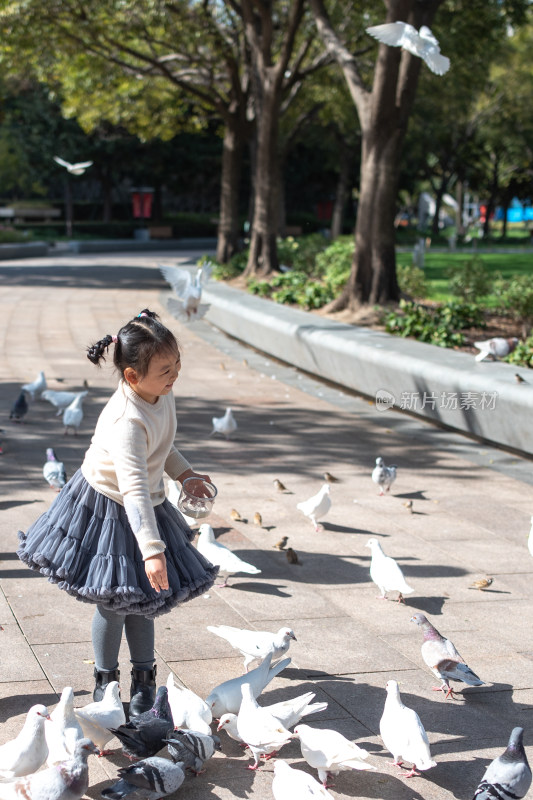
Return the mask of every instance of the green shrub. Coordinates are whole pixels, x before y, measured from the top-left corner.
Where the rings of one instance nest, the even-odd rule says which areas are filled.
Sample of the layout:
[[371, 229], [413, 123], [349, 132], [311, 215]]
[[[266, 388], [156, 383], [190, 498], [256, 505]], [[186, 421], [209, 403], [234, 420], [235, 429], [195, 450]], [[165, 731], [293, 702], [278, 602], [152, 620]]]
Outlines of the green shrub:
[[529, 368], [533, 368], [533, 335], [531, 335], [524, 342], [519, 342], [515, 349], [503, 360], [515, 365]]
[[333, 290], [327, 284], [320, 281], [310, 279], [305, 272], [291, 270], [286, 273], [276, 275], [269, 280], [260, 280], [252, 279], [247, 282], [249, 291], [261, 297], [269, 297], [276, 302], [287, 304], [297, 305], [307, 309], [312, 308], [319, 308], [334, 298]]
[[316, 274], [321, 276], [334, 290], [338, 289], [345, 284], [350, 274], [355, 245], [353, 236], [342, 236], [337, 239], [324, 250], [316, 256]]
[[304, 272], [308, 275], [316, 275], [316, 259], [318, 254], [325, 250], [329, 241], [321, 234], [315, 233], [309, 235], [296, 238], [290, 236], [283, 239], [279, 238], [277, 241], [278, 259], [280, 265], [288, 266], [299, 272]]
[[411, 264], [405, 265], [397, 264], [397, 279], [401, 293], [412, 299], [422, 299], [427, 297], [428, 289], [423, 269]]
[[465, 302], [471, 302], [482, 296], [489, 294], [491, 287], [491, 280], [489, 274], [483, 261], [480, 257], [476, 256], [464, 262], [460, 262], [453, 265], [448, 268], [447, 273], [449, 280], [449, 287], [452, 294], [458, 297]]
[[399, 309], [386, 314], [384, 320], [386, 332], [401, 336], [414, 338], [420, 341], [429, 343], [444, 347], [461, 346], [466, 339], [460, 330], [472, 327], [484, 327], [483, 311], [475, 304], [463, 304], [454, 302], [433, 307], [427, 307], [411, 301], [400, 300]]
[[237, 252], [227, 263], [220, 263], [209, 257], [203, 256], [198, 263], [204, 259], [208, 259], [214, 266], [213, 273], [213, 277], [218, 280], [230, 280], [242, 274], [246, 266], [248, 256], [246, 251]]
[[527, 337], [533, 324], [533, 276], [527, 275], [513, 275], [510, 279], [506, 280], [502, 279], [497, 280], [494, 285], [494, 292], [499, 299], [503, 309], [507, 310], [515, 320], [521, 324], [523, 338]]
[[24, 243], [32, 240], [32, 236], [30, 232], [26, 232], [14, 230], [13, 228], [0, 226], [0, 244], [17, 243]]

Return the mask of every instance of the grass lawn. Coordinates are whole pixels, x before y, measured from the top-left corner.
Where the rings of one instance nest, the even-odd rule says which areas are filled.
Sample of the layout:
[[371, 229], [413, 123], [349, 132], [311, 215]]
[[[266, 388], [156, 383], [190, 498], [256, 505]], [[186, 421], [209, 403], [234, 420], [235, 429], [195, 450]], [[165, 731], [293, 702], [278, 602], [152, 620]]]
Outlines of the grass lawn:
[[[440, 302], [450, 301], [454, 297], [449, 293], [447, 271], [449, 266], [467, 262], [476, 254], [437, 252], [433, 253], [426, 251], [424, 272], [429, 289], [428, 299]], [[499, 273], [506, 279], [516, 274], [533, 275], [533, 253], [496, 253], [492, 252], [477, 254], [484, 264], [487, 271], [495, 276]], [[397, 264], [408, 265], [412, 264], [412, 252], [399, 252], [397, 256]], [[490, 296], [482, 300], [490, 307], [496, 305], [496, 299]]]

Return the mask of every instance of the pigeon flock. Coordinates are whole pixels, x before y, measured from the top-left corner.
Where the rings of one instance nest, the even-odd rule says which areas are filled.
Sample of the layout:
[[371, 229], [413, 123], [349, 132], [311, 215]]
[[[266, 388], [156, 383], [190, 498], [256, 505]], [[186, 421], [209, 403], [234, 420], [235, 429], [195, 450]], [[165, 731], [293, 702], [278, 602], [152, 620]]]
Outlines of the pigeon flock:
[[[308, 771], [289, 765], [281, 756], [275, 761], [271, 789], [274, 800], [332, 798], [333, 779], [342, 771], [378, 771], [378, 763], [372, 763], [372, 754], [333, 728], [314, 727], [306, 722], [327, 709], [327, 702], [316, 702], [313, 691], [268, 705], [260, 697], [272, 680], [290, 665], [289, 648], [298, 639], [290, 626], [283, 626], [276, 632], [239, 628], [226, 625], [208, 625], [207, 630], [227, 643], [243, 657], [243, 673], [213, 687], [204, 699], [179, 682], [171, 672], [165, 686], [159, 686], [153, 709], [127, 721], [117, 681], [109, 684], [102, 700], [75, 709], [73, 689], [66, 686], [52, 714], [44, 705], [32, 705], [17, 736], [0, 747], [0, 800], [81, 800], [89, 785], [88, 755], [105, 756], [115, 751], [107, 749], [113, 738], [120, 742], [122, 754], [133, 763], [118, 770], [116, 782], [102, 789], [99, 796], [113, 800], [125, 798], [155, 800], [175, 794], [186, 796], [187, 775], [200, 776], [211, 758], [223, 749], [222, 732], [248, 750], [252, 757], [246, 768], [255, 772], [264, 762], [277, 757], [286, 745], [297, 740]], [[424, 725], [416, 711], [403, 705], [397, 680], [384, 681], [383, 708], [379, 724], [380, 739], [404, 778], [415, 778], [431, 769], [438, 770]], [[471, 786], [471, 796], [480, 800], [520, 800], [528, 793], [532, 777], [523, 744], [523, 728], [513, 728], [506, 750], [487, 767], [477, 787]], [[440, 683], [432, 688], [443, 693], [445, 700], [454, 700], [453, 682], [479, 687], [485, 683], [465, 662], [451, 641], [441, 634], [423, 613], [415, 613], [410, 619], [422, 630], [421, 659]], [[87, 392], [51, 391], [42, 372], [32, 384], [25, 384], [10, 414], [20, 422], [38, 395], [62, 414], [65, 428], [77, 429], [83, 417], [82, 404]], [[385, 553], [378, 539], [370, 538], [366, 545], [371, 551], [370, 578], [379, 590], [379, 597], [405, 603], [404, 597], [414, 592], [396, 561]], [[219, 568], [227, 586], [229, 577], [236, 574], [260, 575], [262, 571], [217, 540], [212, 526], [202, 523], [196, 545], [199, 551]], [[319, 523], [330, 512], [337, 479], [326, 471], [321, 488], [311, 496], [294, 504], [312, 523], [316, 534], [324, 529]], [[369, 476], [383, 497], [397, 479], [397, 467], [378, 457]], [[60, 492], [66, 481], [65, 469], [50, 446], [42, 472], [50, 487]], [[229, 438], [238, 427], [230, 407], [222, 418], [213, 418], [213, 432]], [[289, 563], [300, 564], [285, 535], [274, 547], [286, 552]], [[180, 487], [168, 482], [169, 499], [176, 504]], [[494, 579], [486, 577], [472, 584], [472, 588], [486, 589]], [[230, 516], [234, 522], [247, 522], [234, 508]], [[279, 492], [291, 493], [277, 478], [274, 483]], [[260, 513], [254, 513], [255, 525], [263, 525]], [[533, 555], [533, 526], [528, 545]]]

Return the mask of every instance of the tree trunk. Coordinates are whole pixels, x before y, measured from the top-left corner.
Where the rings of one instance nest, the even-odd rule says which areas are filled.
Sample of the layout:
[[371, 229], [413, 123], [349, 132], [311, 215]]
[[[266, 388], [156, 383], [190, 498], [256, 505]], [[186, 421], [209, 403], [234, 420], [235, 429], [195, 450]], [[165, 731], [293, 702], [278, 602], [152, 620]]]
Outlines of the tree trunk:
[[396, 276], [395, 243], [395, 231], [394, 222], [396, 206], [399, 156], [398, 150], [403, 136], [382, 134], [373, 127], [363, 134], [360, 193], [356, 223], [354, 260], [351, 273], [342, 295], [330, 305], [330, 310], [338, 310], [349, 307], [355, 308], [363, 304], [381, 304], [399, 300], [399, 289]]
[[494, 211], [496, 202], [496, 198], [499, 188], [499, 163], [500, 161], [499, 156], [496, 152], [493, 157], [493, 168], [489, 199], [486, 208], [485, 220], [483, 226], [483, 239], [488, 239], [490, 235], [490, 219]]
[[247, 137], [247, 133], [239, 123], [234, 121], [228, 121], [226, 125], [223, 144], [221, 184], [219, 220], [216, 260], [221, 263], [225, 263], [239, 250], [239, 195], [243, 152]]
[[278, 268], [278, 261], [276, 241], [279, 216], [277, 207], [278, 191], [278, 154], [277, 150], [278, 136], [279, 90], [273, 81], [265, 82], [261, 106], [257, 114], [257, 155], [254, 190], [254, 212], [248, 262], [244, 272], [244, 276], [266, 275]]
[[331, 226], [331, 239], [333, 240], [342, 234], [344, 212], [351, 183], [351, 175], [352, 159], [350, 149], [344, 140], [340, 138], [339, 143], [339, 173], [332, 215]]

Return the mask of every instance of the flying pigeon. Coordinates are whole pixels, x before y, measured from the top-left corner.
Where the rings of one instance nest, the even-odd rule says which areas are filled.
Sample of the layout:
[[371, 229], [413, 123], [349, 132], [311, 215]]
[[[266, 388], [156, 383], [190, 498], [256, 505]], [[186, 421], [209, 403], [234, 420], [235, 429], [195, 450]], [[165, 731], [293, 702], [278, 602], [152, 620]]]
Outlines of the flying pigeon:
[[373, 470], [372, 477], [373, 482], [379, 486], [380, 490], [379, 494], [383, 496], [384, 492], [383, 489], [388, 492], [392, 484], [396, 478], [396, 474], [397, 466], [393, 465], [387, 467], [384, 462], [383, 458], [379, 457], [376, 460], [376, 465]]
[[97, 749], [89, 739], [83, 738], [76, 742], [73, 755], [68, 759], [46, 769], [35, 772], [25, 777], [21, 777], [10, 783], [0, 784], [0, 794], [1, 800], [81, 800], [88, 788], [89, 780], [87, 760], [90, 754], [96, 753]]
[[338, 732], [330, 729], [314, 729], [307, 725], [299, 725], [295, 728], [295, 732], [300, 739], [302, 755], [309, 765], [318, 770], [318, 775], [324, 787], [328, 789], [327, 778], [337, 774], [342, 770], [352, 769], [361, 770], [372, 770], [376, 768], [366, 762], [369, 753], [361, 748]]
[[47, 765], [53, 766], [72, 757], [74, 753], [76, 742], [84, 738], [83, 731], [74, 711], [74, 696], [72, 687], [65, 687], [62, 692], [59, 703], [50, 715], [50, 719], [45, 722], [45, 735], [48, 748]]
[[370, 538], [366, 544], [371, 550], [372, 555], [371, 559], [370, 574], [371, 579], [378, 587], [381, 593], [381, 599], [386, 599], [386, 593], [390, 591], [396, 591], [399, 593], [398, 598], [398, 602], [403, 602], [403, 594], [411, 594], [414, 590], [406, 582], [401, 569], [393, 558], [385, 555], [379, 541], [374, 538]]
[[273, 633], [236, 628], [229, 626], [221, 625], [219, 626], [207, 626], [207, 630], [224, 639], [233, 647], [241, 652], [244, 657], [244, 666], [247, 672], [250, 664], [256, 660], [263, 661], [270, 652], [274, 663], [288, 651], [291, 640], [296, 641], [296, 637], [291, 629], [287, 627], [280, 628], [277, 633]]
[[63, 424], [65, 427], [64, 433], [67, 434], [69, 428], [73, 428], [75, 435], [83, 419], [83, 409], [82, 404], [86, 393], [83, 392], [78, 394], [74, 400], [63, 412]]
[[65, 468], [63, 462], [59, 462], [53, 449], [48, 447], [46, 451], [47, 460], [43, 467], [43, 475], [50, 487], [60, 491], [65, 486], [67, 479]]
[[271, 666], [272, 657], [270, 653], [258, 667], [242, 676], [227, 680], [214, 688], [206, 698], [206, 702], [211, 709], [213, 717], [218, 719], [225, 713], [238, 713], [242, 701], [241, 686], [245, 682], [250, 684], [255, 699], [262, 693], [269, 682], [291, 663], [291, 658], [286, 658]]
[[185, 777], [182, 764], [176, 764], [167, 758], [157, 757], [151, 757], [137, 762], [127, 767], [120, 768], [118, 772], [119, 780], [114, 784], [101, 792], [101, 796], [109, 800], [122, 800], [122, 798], [131, 798], [131, 800], [155, 800], [175, 793], [184, 781]]
[[9, 419], [16, 422], [21, 422], [23, 418], [27, 413], [28, 409], [28, 404], [26, 398], [25, 391], [22, 389], [17, 399], [14, 403], [11, 409]]
[[441, 55], [438, 41], [427, 26], [422, 26], [418, 32], [411, 24], [400, 21], [367, 27], [366, 32], [381, 42], [390, 46], [397, 46], [422, 59], [434, 74], [443, 75], [447, 72], [450, 66], [450, 61], [448, 57]]
[[248, 746], [254, 758], [254, 765], [248, 765], [248, 769], [254, 770], [258, 769], [261, 756], [271, 756], [279, 751], [282, 746], [296, 736], [286, 729], [280, 721], [271, 714], [267, 708], [260, 707], [255, 699], [250, 683], [241, 684], [242, 702], [237, 718], [237, 730], [239, 735]]
[[117, 728], [126, 723], [126, 717], [120, 697], [120, 689], [117, 681], [111, 681], [106, 687], [102, 700], [91, 703], [81, 708], [75, 709], [76, 716], [82, 728], [84, 736], [91, 739], [98, 748], [100, 757], [111, 752], [105, 750], [105, 746], [113, 736], [109, 729]]
[[481, 351], [475, 357], [475, 361], [482, 361], [489, 357], [492, 361], [500, 358], [504, 358], [512, 352], [516, 347], [519, 341], [516, 337], [510, 338], [496, 337], [491, 339], [479, 342], [475, 342], [474, 346]]
[[212, 721], [212, 715], [211, 710], [205, 701], [189, 689], [175, 683], [172, 671], [168, 677], [167, 682], [168, 700], [170, 705], [174, 726], [177, 728], [184, 728], [209, 735], [211, 732], [210, 724]]
[[84, 397], [89, 393], [86, 391], [79, 393], [67, 391], [58, 391], [47, 389], [41, 393], [41, 398], [49, 402], [58, 409], [56, 416], [60, 416], [63, 410], [69, 406], [76, 398], [80, 393]]
[[385, 746], [393, 756], [395, 765], [401, 768], [403, 758], [413, 764], [412, 770], [403, 776], [409, 778], [419, 774], [416, 770], [426, 770], [437, 765], [431, 758], [429, 740], [418, 715], [414, 710], [407, 707], [401, 701], [398, 683], [394, 680], [389, 680], [386, 685], [387, 695], [383, 712], [380, 722], [380, 733]]
[[130, 758], [147, 758], [154, 755], [164, 747], [164, 740], [172, 731], [174, 726], [166, 686], [158, 688], [155, 701], [152, 709], [130, 719], [128, 723], [122, 725], [117, 728], [110, 728], [110, 730], [121, 742], [124, 754]]
[[31, 400], [34, 400], [36, 393], [39, 393], [47, 389], [47, 384], [44, 373], [43, 371], [40, 371], [35, 381], [23, 385], [22, 388], [23, 391], [29, 394]]
[[255, 575], [260, 574], [261, 570], [249, 563], [242, 560], [235, 553], [225, 546], [215, 540], [213, 528], [207, 523], [203, 523], [199, 529], [200, 535], [197, 541], [196, 546], [199, 552], [213, 564], [220, 567], [220, 572], [226, 575], [225, 582], [219, 586], [224, 587], [228, 585], [228, 576], [238, 573], [245, 573]]
[[180, 763], [183, 769], [188, 769], [197, 775], [204, 771], [203, 768], [204, 762], [212, 758], [216, 751], [221, 751], [220, 737], [212, 734], [206, 734], [193, 730], [175, 730], [164, 740], [167, 745], [168, 751], [174, 763]]
[[528, 548], [531, 555], [533, 556], [533, 516], [531, 516], [531, 526], [528, 538]]
[[52, 158], [60, 165], [67, 169], [68, 173], [77, 176], [84, 174], [87, 169], [94, 163], [91, 161], [73, 163], [67, 162], [59, 157], [55, 156]]
[[167, 305], [169, 312], [177, 319], [184, 322], [202, 318], [209, 308], [209, 304], [201, 304], [202, 287], [209, 281], [212, 270], [211, 264], [206, 264], [198, 269], [193, 280], [189, 271], [180, 267], [168, 266], [160, 264], [159, 268], [164, 278], [170, 285], [178, 297], [169, 297]]
[[486, 770], [474, 796], [474, 800], [520, 800], [526, 796], [532, 781], [532, 775], [523, 745], [523, 728], [515, 727], [511, 733], [507, 747], [504, 753], [493, 760]]
[[274, 765], [274, 778], [272, 784], [272, 789], [274, 800], [317, 800], [333, 800], [333, 795], [309, 774], [301, 770], [295, 769], [285, 761], [279, 760]]
[[230, 439], [231, 435], [237, 430], [237, 423], [233, 414], [232, 407], [226, 408], [224, 416], [219, 418], [215, 417], [212, 418], [213, 429], [210, 435], [217, 433], [225, 436], [226, 439]]
[[0, 747], [0, 779], [9, 781], [21, 776], [25, 776], [37, 771], [45, 763], [48, 753], [48, 747], [45, 736], [44, 728], [45, 720], [49, 719], [48, 709], [44, 705], [38, 704], [29, 708], [23, 727], [17, 736]]
[[329, 495], [330, 487], [328, 483], [324, 483], [319, 492], [307, 500], [297, 504], [297, 508], [312, 521], [316, 532], [322, 528], [317, 524], [317, 520], [326, 516], [331, 507], [331, 500]]
[[453, 690], [450, 686], [450, 680], [463, 682], [472, 686], [477, 686], [485, 684], [466, 664], [451, 641], [442, 636], [423, 614], [417, 613], [410, 620], [422, 628], [424, 639], [421, 650], [424, 662], [442, 682], [440, 687], [433, 687], [435, 691], [446, 691], [446, 698], [453, 695]]
[[[289, 729], [298, 723], [303, 717], [318, 713], [327, 709], [327, 703], [310, 703], [315, 696], [314, 692], [309, 692], [293, 699], [284, 701], [266, 706], [262, 706], [286, 728]], [[220, 718], [217, 731], [224, 729], [230, 737], [237, 741], [242, 742], [242, 740], [238, 733], [236, 722], [238, 717], [235, 714], [227, 713]]]

